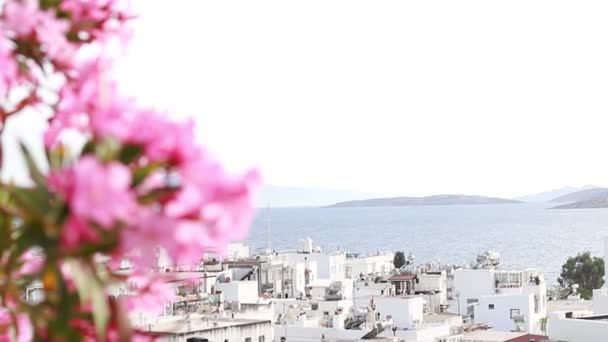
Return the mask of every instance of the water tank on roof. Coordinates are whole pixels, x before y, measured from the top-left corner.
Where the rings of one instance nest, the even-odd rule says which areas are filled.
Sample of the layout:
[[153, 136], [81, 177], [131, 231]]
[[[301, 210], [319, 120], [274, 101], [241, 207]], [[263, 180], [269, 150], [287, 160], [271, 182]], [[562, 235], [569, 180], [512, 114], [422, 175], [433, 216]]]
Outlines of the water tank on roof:
[[313, 241], [310, 237], [306, 237], [303, 241], [303, 252], [308, 253], [312, 253], [313, 251]]

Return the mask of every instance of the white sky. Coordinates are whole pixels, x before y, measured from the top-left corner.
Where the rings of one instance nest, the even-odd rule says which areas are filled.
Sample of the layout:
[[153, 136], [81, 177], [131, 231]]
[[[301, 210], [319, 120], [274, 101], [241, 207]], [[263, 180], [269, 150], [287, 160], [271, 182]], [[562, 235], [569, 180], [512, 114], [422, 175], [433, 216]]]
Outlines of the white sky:
[[135, 36], [119, 76], [129, 92], [177, 117], [195, 116], [200, 139], [235, 171], [256, 164], [262, 171], [267, 183], [357, 190], [394, 195], [424, 195], [442, 193], [464, 193], [511, 197], [569, 185], [608, 184], [608, 19], [608, 1], [404, 1], [352, 0], [260, 1], [136, 0], [141, 17], [137, 22]]

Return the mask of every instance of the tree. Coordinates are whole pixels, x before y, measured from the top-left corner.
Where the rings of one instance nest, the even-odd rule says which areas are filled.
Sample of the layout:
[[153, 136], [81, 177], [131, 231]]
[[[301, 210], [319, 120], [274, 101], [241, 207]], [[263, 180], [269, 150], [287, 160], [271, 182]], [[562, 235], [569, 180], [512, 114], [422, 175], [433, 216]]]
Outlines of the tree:
[[563, 264], [561, 273], [558, 279], [559, 284], [564, 288], [571, 289], [574, 284], [578, 284], [578, 290], [577, 291], [583, 299], [591, 299], [593, 289], [597, 289], [602, 287], [604, 283], [603, 276], [605, 271], [604, 268], [604, 260], [600, 257], [591, 257], [590, 252], [578, 253], [575, 257], [571, 257]]
[[404, 252], [400, 251], [399, 251], [395, 253], [393, 261], [394, 267], [398, 269], [405, 265], [406, 261]]

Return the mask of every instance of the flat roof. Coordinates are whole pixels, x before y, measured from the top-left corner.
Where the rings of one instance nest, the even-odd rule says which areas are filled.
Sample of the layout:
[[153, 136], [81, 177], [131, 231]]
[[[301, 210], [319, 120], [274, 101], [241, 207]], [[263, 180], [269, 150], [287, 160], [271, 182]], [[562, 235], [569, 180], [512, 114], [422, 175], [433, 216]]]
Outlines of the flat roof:
[[197, 332], [211, 331], [215, 329], [221, 329], [231, 327], [243, 326], [268, 323], [271, 324], [270, 320], [237, 319], [214, 319], [207, 317], [190, 317], [190, 325], [186, 322], [184, 316], [179, 319], [165, 321], [152, 325], [149, 332], [164, 334], [183, 334]]
[[397, 274], [390, 276], [387, 280], [391, 282], [396, 281], [406, 281], [413, 280], [416, 276], [413, 274]]
[[467, 332], [463, 334], [463, 340], [480, 340], [486, 342], [502, 342], [522, 336], [526, 335], [526, 333], [520, 332], [513, 332], [493, 330], [476, 330], [478, 331]]
[[547, 301], [547, 312], [560, 311], [583, 311], [592, 312], [592, 301], [588, 300], [559, 300], [555, 301]]

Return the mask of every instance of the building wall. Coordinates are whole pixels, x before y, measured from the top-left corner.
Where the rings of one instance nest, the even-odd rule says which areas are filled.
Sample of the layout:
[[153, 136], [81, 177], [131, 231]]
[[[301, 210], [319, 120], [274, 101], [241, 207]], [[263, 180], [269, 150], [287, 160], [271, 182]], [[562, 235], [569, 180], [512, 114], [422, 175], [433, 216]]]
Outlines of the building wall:
[[161, 341], [180, 342], [185, 342], [188, 338], [195, 337], [206, 338], [213, 342], [226, 342], [240, 342], [245, 341], [246, 338], [250, 338], [252, 342], [268, 342], [274, 340], [274, 330], [271, 322], [267, 321], [268, 322], [259, 322], [242, 325], [227, 327], [221, 327], [214, 329], [209, 329], [204, 331], [191, 333], [167, 336], [162, 338]]
[[337, 280], [344, 279], [345, 275], [345, 254], [343, 253], [334, 254], [314, 253], [285, 253], [278, 256], [289, 263], [308, 262], [316, 262], [317, 276], [318, 279], [328, 279]]
[[553, 312], [550, 316], [547, 323], [547, 334], [551, 340], [559, 341], [580, 342], [606, 342], [608, 334], [608, 322], [604, 321], [599, 321], [575, 319], [571, 319], [565, 318], [566, 312], [561, 311], [559, 312]]
[[[454, 278], [453, 282], [454, 288], [454, 298], [459, 302], [461, 314], [467, 314], [467, 300], [476, 300], [483, 295], [493, 295], [495, 292], [495, 287], [493, 274], [491, 269], [459, 269], [454, 271]], [[449, 312], [458, 313], [458, 304], [450, 306]]]
[[395, 326], [400, 329], [409, 329], [415, 324], [423, 321], [423, 298], [419, 296], [413, 297], [382, 297], [374, 298], [374, 303], [376, 307], [375, 313], [380, 315], [380, 319], [386, 319], [387, 316], [391, 316]]
[[346, 258], [345, 263], [346, 267], [348, 270], [348, 278], [353, 279], [357, 279], [360, 274], [368, 275], [377, 273], [381, 275], [388, 274], [393, 268], [393, 253], [382, 253], [384, 254], [373, 255], [364, 257]]
[[324, 337], [327, 341], [346, 340], [358, 340], [368, 331], [360, 330], [355, 330], [339, 329], [315, 327], [306, 327], [284, 326], [275, 325], [275, 341], [279, 342], [281, 337], [286, 337], [286, 341], [320, 341]]
[[608, 314], [608, 288], [604, 288], [600, 289], [593, 290], [593, 311], [595, 315], [603, 315]]
[[346, 271], [346, 266], [345, 268], [346, 260], [346, 256], [343, 252], [329, 255], [329, 279], [334, 280], [341, 280], [345, 279]]
[[223, 295], [224, 301], [232, 302], [249, 303], [254, 303], [258, 302], [258, 285], [257, 281], [231, 281], [233, 282], [222, 283], [218, 282], [215, 286], [216, 291], [221, 291]]
[[486, 322], [491, 324], [495, 330], [511, 331], [515, 330], [515, 325], [511, 315], [511, 310], [519, 310], [519, 315], [524, 315], [526, 320], [525, 325], [526, 332], [536, 332], [532, 329], [539, 324], [534, 322], [535, 318], [533, 314], [533, 295], [504, 295], [482, 296], [479, 299], [479, 304], [475, 310], [475, 323], [482, 323]]
[[428, 292], [432, 291], [437, 292], [447, 292], [447, 279], [445, 271], [443, 271], [439, 274], [434, 274], [424, 273], [418, 274], [415, 286], [415, 290], [418, 291]]

